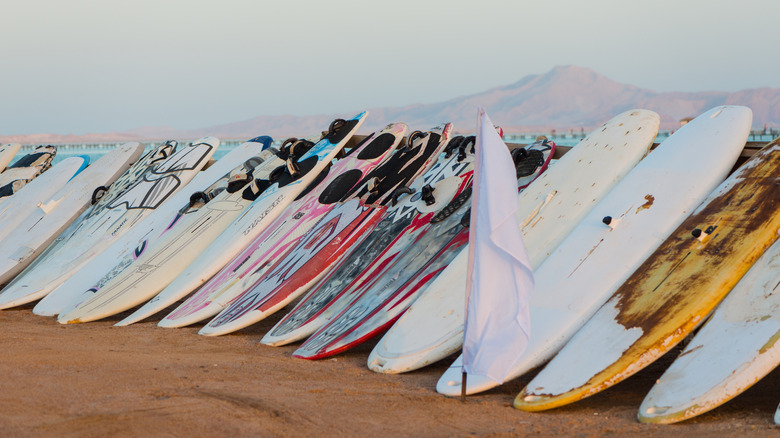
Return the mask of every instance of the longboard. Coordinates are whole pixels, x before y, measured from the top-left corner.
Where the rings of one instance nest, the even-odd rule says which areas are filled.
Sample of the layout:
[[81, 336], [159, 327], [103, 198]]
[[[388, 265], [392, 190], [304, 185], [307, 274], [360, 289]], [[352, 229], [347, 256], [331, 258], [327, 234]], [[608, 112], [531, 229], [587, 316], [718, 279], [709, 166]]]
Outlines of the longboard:
[[0, 175], [0, 201], [8, 197], [19, 191], [25, 185], [51, 167], [51, 163], [55, 156], [57, 149], [53, 146], [38, 146], [31, 152], [21, 157], [15, 162], [6, 168]]
[[[418, 175], [428, 169], [435, 160], [435, 156], [444, 146], [451, 130], [451, 125], [447, 125], [443, 131], [429, 133], [413, 140], [411, 135], [407, 146], [400, 150], [389, 160], [368, 173], [354, 191], [346, 195], [347, 200], [334, 208], [324, 216], [290, 249], [273, 265], [287, 266], [291, 267], [275, 275], [275, 281], [287, 281], [299, 277], [306, 281], [310, 281], [310, 276], [316, 276], [318, 272], [326, 269], [342, 257], [348, 247], [376, 225], [386, 212], [387, 208], [385, 204], [392, 202], [396, 192]], [[201, 312], [197, 297], [192, 300], [188, 300], [159, 322], [160, 327], [178, 327], [196, 322], [213, 314], [212, 312]], [[229, 305], [225, 300], [212, 302], [222, 307]]]
[[79, 219], [72, 230], [65, 230], [41, 256], [0, 293], [0, 309], [26, 304], [41, 298], [68, 279], [68, 278], [150, 214], [190, 181], [207, 163], [219, 145], [219, 140], [213, 137], [204, 137], [176, 150], [174, 145], [166, 143], [146, 154], [108, 189], [100, 203], [93, 206], [84, 217]]
[[[44, 297], [33, 309], [33, 313], [44, 316], [54, 316], [69, 307], [70, 303], [78, 299], [79, 294], [96, 284], [106, 273], [120, 266], [130, 264], [136, 257], [136, 250], [145, 246], [148, 241], [157, 239], [171, 224], [195, 209], [201, 203], [191, 204], [192, 196], [202, 193], [209, 198], [226, 189], [232, 170], [250, 160], [255, 163], [254, 174], [263, 173], [267, 176], [274, 169], [283, 164], [284, 160], [277, 158], [275, 149], [265, 149], [272, 141], [271, 137], [261, 136], [241, 144], [196, 176], [184, 189], [179, 191], [136, 226], [102, 252], [101, 256], [93, 259], [61, 285]], [[256, 157], [261, 157], [262, 162], [258, 163]]]
[[639, 409], [638, 417], [641, 422], [670, 424], [689, 419], [717, 407], [743, 392], [762, 378], [780, 364], [780, 290], [778, 286], [780, 278], [780, 242], [775, 242], [756, 262], [707, 320], [703, 326], [647, 394]]
[[671, 349], [697, 327], [733, 287], [760, 256], [777, 239], [780, 225], [780, 140], [776, 140], [757, 153], [719, 186], [637, 270], [594, 315], [515, 399], [515, 407], [529, 411], [544, 410], [571, 403], [599, 392], [631, 376]]
[[[561, 242], [582, 219], [646, 154], [658, 130], [660, 119], [653, 111], [633, 110], [618, 115], [590, 134], [553, 165], [519, 195], [518, 205], [519, 211], [518, 218], [529, 258], [535, 270], [560, 241]], [[422, 294], [379, 342], [369, 357], [368, 364], [372, 370], [387, 373], [407, 372], [445, 358], [460, 349], [464, 320], [466, 272], [468, 252], [464, 249]]]
[[[422, 224], [425, 220], [419, 217], [421, 211], [417, 208], [419, 196], [425, 185], [438, 195], [430, 199], [434, 206], [444, 206], [457, 192], [451, 189], [458, 184], [450, 179], [468, 171], [472, 167], [471, 160], [458, 158], [462, 155], [452, 153], [449, 158], [440, 159], [432, 168], [410, 186], [411, 195], [406, 195], [387, 211], [386, 217], [373, 228], [370, 233], [364, 232], [360, 245], [352, 245], [343, 255], [348, 258], [352, 256], [346, 252], [359, 251], [361, 255], [381, 253], [398, 236], [418, 222]], [[199, 334], [212, 336], [225, 334], [245, 327], [258, 321], [275, 312], [305, 292], [314, 284], [330, 272], [335, 264], [317, 272], [310, 271], [305, 275], [295, 276], [286, 282], [285, 276], [288, 265], [282, 260], [253, 288], [240, 296], [224, 310], [202, 328]], [[367, 262], [371, 261], [371, 257], [366, 257]]]
[[[84, 294], [81, 303], [57, 319], [62, 323], [88, 322], [118, 313], [149, 300], [175, 279], [186, 282], [185, 289], [192, 290], [218, 272], [235, 253], [247, 245], [309, 186], [342, 150], [346, 143], [362, 123], [368, 113], [363, 112], [351, 119], [341, 122], [297, 160], [288, 159], [287, 164], [269, 180], [253, 180], [243, 189], [232, 194], [229, 190], [206, 204], [202, 210], [193, 215], [175, 231], [169, 232], [115, 279], [101, 282], [90, 290], [93, 294]], [[290, 148], [300, 147], [297, 143]]]
[[16, 227], [0, 248], [0, 284], [8, 282], [28, 265], [74, 220], [90, 205], [93, 191], [96, 187], [109, 184], [117, 178], [139, 158], [143, 152], [143, 146], [138, 143], [127, 143], [104, 155], [68, 182], [49, 199], [26, 217], [21, 225]]
[[[297, 241], [326, 214], [369, 172], [386, 161], [392, 154], [407, 132], [406, 124], [390, 124], [382, 131], [366, 137], [365, 141], [353, 148], [346, 156], [335, 163], [317, 186], [291, 204], [284, 213], [188, 299], [187, 306], [208, 317], [218, 313], [224, 306], [220, 302], [226, 303], [251, 285], [251, 278], [260, 273]], [[188, 288], [177, 287], [177, 279], [141, 308], [116, 325], [131, 324], [171, 305], [191, 292]]]
[[[663, 241], [726, 177], [739, 156], [749, 133], [752, 119], [752, 112], [744, 107], [718, 107], [704, 113], [677, 131], [640, 162], [581, 222], [534, 273], [535, 286], [529, 302], [532, 331], [527, 348], [512, 366], [507, 379], [516, 378], [549, 360]], [[450, 396], [459, 395], [461, 370], [456, 367], [447, 370], [437, 385], [437, 391]], [[493, 387], [497, 384], [485, 375], [468, 375], [466, 393], [477, 393]], [[696, 161], [698, 166], [690, 167], [691, 161]]]

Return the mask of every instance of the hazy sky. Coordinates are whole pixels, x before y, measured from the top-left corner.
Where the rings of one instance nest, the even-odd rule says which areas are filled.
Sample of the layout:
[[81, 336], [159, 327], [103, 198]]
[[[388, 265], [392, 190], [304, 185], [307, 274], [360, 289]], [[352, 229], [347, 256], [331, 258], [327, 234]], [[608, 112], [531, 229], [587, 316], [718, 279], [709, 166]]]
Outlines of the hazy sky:
[[591, 68], [615, 80], [659, 91], [734, 90], [767, 86], [780, 89], [780, 39], [775, 29], [780, 7], [778, 0], [656, 0], [644, 2], [621, 0], [451, 0], [447, 1], [255, 0], [0, 0], [0, 134], [108, 132], [160, 125], [189, 129], [248, 119], [260, 115], [349, 112], [370, 107], [430, 103], [513, 83], [527, 75], [543, 73], [555, 66], [572, 64]]

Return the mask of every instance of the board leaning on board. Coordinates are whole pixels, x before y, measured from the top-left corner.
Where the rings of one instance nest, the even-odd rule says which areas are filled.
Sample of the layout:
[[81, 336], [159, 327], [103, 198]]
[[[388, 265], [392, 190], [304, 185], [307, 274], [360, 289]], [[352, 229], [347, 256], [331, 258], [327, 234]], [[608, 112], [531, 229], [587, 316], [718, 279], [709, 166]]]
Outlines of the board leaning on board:
[[[354, 285], [359, 289], [349, 301], [331, 305], [332, 315], [292, 356], [310, 359], [324, 358], [354, 347], [372, 338], [386, 329], [401, 315], [423, 290], [452, 260], [468, 240], [468, 220], [470, 216], [473, 171], [461, 175], [457, 194], [449, 204], [427, 213], [431, 216], [427, 225], [422, 215], [415, 226], [422, 229], [419, 235], [405, 245], [398, 245], [403, 234], [375, 260], [366, 272], [367, 278]], [[554, 152], [555, 145], [545, 140], [512, 151], [511, 155], [518, 180], [518, 186], [526, 186], [545, 169]], [[391, 265], [382, 269], [376, 269], [377, 265], [387, 265], [387, 255], [391, 252], [397, 252]], [[425, 208], [420, 199], [418, 209]]]
[[136, 142], [123, 145], [104, 155], [66, 184], [47, 201], [24, 219], [25, 226], [16, 227], [12, 235], [4, 240], [0, 252], [0, 284], [8, 282], [28, 265], [74, 220], [89, 206], [95, 189], [100, 186], [109, 185], [137, 160], [143, 152], [143, 146]]
[[780, 241], [777, 241], [762, 255], [717, 308], [673, 363], [651, 389], [640, 406], [638, 417], [640, 421], [650, 423], [673, 423], [685, 420], [715, 408], [748, 389], [780, 364], [780, 255]]
[[[654, 111], [632, 110], [615, 117], [587, 136], [577, 147], [572, 149], [521, 193], [518, 200], [518, 219], [532, 268], [536, 268], [585, 216], [646, 154], [658, 130], [660, 118]], [[379, 342], [369, 358], [369, 367], [374, 371], [394, 373], [412, 370], [449, 356], [460, 348], [464, 315], [466, 271], [468, 251], [464, 249]]]
[[546, 410], [574, 402], [602, 391], [633, 375], [667, 352], [691, 333], [736, 284], [760, 256], [778, 237], [780, 224], [780, 140], [764, 147], [720, 185], [636, 271], [593, 316], [515, 399], [515, 407], [529, 411]]
[[436, 164], [422, 178], [418, 178], [408, 187], [412, 195], [402, 198], [388, 211], [387, 215], [365, 238], [365, 242], [355, 246], [349, 255], [312, 287], [307, 294], [283, 320], [281, 328], [286, 331], [295, 331], [297, 338], [307, 337], [317, 331], [331, 318], [341, 312], [343, 305], [347, 304], [372, 282], [372, 277], [380, 275], [394, 263], [405, 248], [414, 243], [426, 232], [435, 213], [456, 199], [467, 201], [466, 197], [457, 193], [464, 189], [463, 183], [470, 183], [473, 167], [474, 136], [464, 137], [457, 136], [451, 139]]
[[[452, 127], [448, 123], [442, 130], [435, 129], [418, 137], [413, 132], [407, 145], [395, 153], [392, 158], [365, 175], [360, 183], [346, 196], [344, 201], [329, 211], [286, 252], [281, 261], [275, 261], [274, 265], [287, 266], [291, 269], [280, 269], [277, 274], [262, 274], [263, 282], [254, 286], [255, 290], [262, 285], [272, 292], [277, 290], [284, 294], [281, 299], [299, 292], [299, 288], [277, 288], [281, 284], [302, 284], [304, 288], [312, 279], [337, 262], [356, 241], [366, 235], [388, 211], [388, 205], [396, 202], [397, 194], [405, 192], [404, 188], [410, 182], [431, 168], [439, 152], [447, 143]], [[229, 305], [232, 299], [214, 298], [198, 292], [159, 322], [160, 327], [177, 327], [193, 323], [216, 314]]]
[[[205, 312], [207, 307], [216, 300], [231, 301], [233, 291], [244, 288], [250, 278], [264, 271], [276, 258], [280, 257], [326, 214], [338, 205], [353, 187], [361, 181], [366, 174], [389, 159], [407, 131], [406, 124], [391, 124], [375, 135], [371, 135], [331, 166], [323, 180], [288, 207], [287, 211], [269, 226], [212, 278], [202, 286], [188, 302]], [[175, 280], [171, 284], [141, 308], [116, 325], [128, 325], [171, 305], [191, 292], [188, 287], [178, 287]]]
[[[332, 234], [313, 233], [309, 235], [316, 240], [308, 242], [304, 240], [283, 259], [278, 260], [268, 274], [256, 280], [250, 289], [240, 295], [205, 326], [198, 334], [213, 336], [226, 334], [257, 322], [276, 312], [285, 305], [304, 293], [333, 270], [341, 263], [348, 263], [354, 252], [372, 253], [381, 251], [400, 233], [415, 221], [419, 212], [410, 194], [414, 192], [418, 194], [423, 186], [434, 187], [448, 178], [460, 174], [468, 167], [469, 163], [461, 163], [454, 152], [442, 155], [428, 171], [416, 177], [410, 187], [400, 187], [384, 193], [364, 193], [369, 198], [379, 198], [391, 204], [388, 208], [372, 209], [370, 220], [359, 220], [366, 227], [353, 239], [332, 238]], [[446, 149], [451, 144], [449, 134], [451, 125], [447, 124], [439, 137], [434, 130], [418, 137], [424, 144]], [[434, 204], [444, 203], [455, 194], [451, 191], [434, 200]], [[325, 229], [332, 228], [326, 215], [315, 228]], [[362, 188], [357, 191], [357, 196], [363, 192]], [[347, 224], [354, 222], [348, 219]]]
[[[529, 300], [532, 331], [527, 348], [512, 366], [508, 378], [516, 378], [549, 360], [576, 332], [684, 219], [728, 174], [734, 165], [749, 134], [753, 114], [748, 108], [724, 106], [711, 109], [678, 130], [637, 165], [578, 225], [534, 273], [535, 285]], [[461, 394], [459, 363], [446, 371], [437, 385], [437, 391], [450, 396]], [[468, 375], [466, 394], [484, 391], [498, 384], [482, 374]], [[698, 166], [689, 166], [695, 160]]]
[[167, 142], [144, 155], [138, 162], [108, 188], [102, 198], [74, 223], [74, 227], [63, 232], [47, 249], [43, 254], [0, 293], [0, 308], [18, 306], [41, 298], [68, 279], [68, 278], [155, 210], [182, 188], [204, 167], [219, 145], [219, 140], [213, 137], [204, 137], [176, 150], [176, 143]]
[[198, 209], [204, 197], [208, 200], [226, 188], [233, 169], [249, 162], [254, 163], [254, 174], [268, 174], [284, 162], [276, 157], [273, 149], [264, 150], [273, 140], [269, 137], [262, 136], [241, 144], [192, 179], [186, 188], [178, 192], [135, 227], [102, 252], [100, 257], [96, 257], [42, 299], [33, 309], [33, 313], [44, 316], [55, 316], [77, 299], [79, 294], [97, 284], [105, 274], [121, 266], [125, 266], [137, 258], [136, 252], [141, 251], [152, 241], [156, 240], [173, 224], [183, 217]]
[[[188, 278], [196, 288], [228, 262], [236, 250], [241, 250], [305, 190], [341, 151], [366, 116], [365, 111], [349, 120], [343, 120], [337, 124], [317, 143], [295, 161], [291, 159], [269, 180], [247, 179], [241, 189], [224, 195], [225, 199], [214, 200], [206, 204], [202, 211], [195, 214], [173, 232], [169, 233], [114, 278], [101, 280], [99, 287], [88, 289], [58, 320], [63, 323], [85, 322], [106, 317], [128, 309], [153, 297], [173, 281]], [[290, 148], [304, 147], [301, 141]]]
[[[473, 152], [474, 138], [470, 137], [463, 140], [459, 148], [460, 152], [453, 159], [453, 163], [459, 163], [455, 172], [443, 179], [429, 185], [419, 179], [409, 187], [414, 193], [400, 202], [415, 216], [412, 221], [393, 231], [395, 224], [384, 220], [372, 233], [376, 238], [368, 237], [366, 244], [356, 248], [343, 265], [329, 275], [328, 281], [317, 285], [313, 294], [333, 294], [341, 289], [339, 293], [319, 310], [317, 318], [309, 323], [310, 330], [319, 331], [347, 307], [356, 310], [351, 304], [369, 288], [379, 278], [389, 274], [402, 258], [406, 250], [413, 245], [418, 250], [413, 252], [419, 265], [425, 264], [423, 260], [436, 255], [439, 245], [446, 245], [458, 234], [450, 235], [442, 234], [436, 242], [421, 241], [431, 228], [435, 218], [444, 220], [447, 216], [443, 210], [450, 214], [459, 213], [460, 217], [469, 206], [464, 206], [470, 197], [474, 158]], [[316, 358], [316, 354], [309, 355], [308, 350], [300, 348], [294, 353], [295, 357]], [[388, 237], [381, 246], [372, 247], [383, 235]], [[401, 272], [402, 276], [412, 275], [421, 266], [414, 269]], [[446, 223], [460, 226], [460, 221], [453, 218]], [[343, 266], [354, 270], [346, 275], [341, 271]], [[404, 281], [399, 278], [399, 286]], [[346, 329], [349, 325], [339, 326]], [[426, 187], [433, 189], [426, 192]]]

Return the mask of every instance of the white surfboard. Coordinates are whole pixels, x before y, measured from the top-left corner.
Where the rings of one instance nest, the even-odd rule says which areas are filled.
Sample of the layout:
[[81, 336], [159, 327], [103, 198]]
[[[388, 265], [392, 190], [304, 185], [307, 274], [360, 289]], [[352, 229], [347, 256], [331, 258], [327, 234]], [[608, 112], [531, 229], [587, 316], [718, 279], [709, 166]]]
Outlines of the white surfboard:
[[688, 419], [715, 408], [740, 394], [780, 365], [780, 343], [776, 341], [780, 334], [780, 241], [772, 245], [757, 261], [712, 314], [704, 325], [647, 394], [639, 409], [638, 417], [641, 422], [652, 423], [674, 423]]
[[[530, 299], [530, 309], [532, 333], [526, 350], [513, 366], [507, 379], [513, 379], [544, 363], [556, 354], [633, 272], [726, 177], [739, 156], [749, 134], [752, 121], [752, 112], [746, 107], [722, 106], [711, 109], [684, 126], [662, 143], [631, 171], [582, 221], [534, 273], [535, 287]], [[437, 392], [455, 397], [461, 394], [462, 367], [459, 360], [445, 372], [437, 385]], [[472, 394], [496, 387], [496, 383], [485, 375], [468, 375], [466, 393]]]
[[21, 147], [21, 144], [17, 143], [13, 143], [9, 144], [4, 144], [0, 145], [0, 172], [2, 172], [7, 166], [15, 156]]
[[774, 417], [774, 423], [780, 425], [780, 404], [779, 404], [775, 414]]
[[142, 163], [138, 168], [141, 172], [129, 186], [123, 187], [113, 183], [106, 196], [109, 200], [102, 209], [92, 211], [71, 230], [62, 234], [35, 262], [0, 293], [0, 309], [21, 305], [40, 299], [62, 283], [151, 213], [185, 185], [204, 167], [219, 145], [219, 140], [213, 137], [204, 137], [174, 151], [165, 149], [162, 155], [152, 151], [141, 159]]
[[[200, 287], [196, 294], [200, 297], [198, 307], [205, 309], [219, 297], [223, 300], [231, 300], [227, 297], [234, 285], [243, 284], [243, 280], [271, 264], [271, 260], [280, 256], [297, 241], [326, 214], [347, 196], [349, 191], [363, 179], [364, 175], [383, 163], [391, 156], [409, 128], [403, 123], [390, 124], [380, 132], [369, 136], [346, 156], [334, 163], [321, 182], [304, 196], [300, 197], [289, 206], [285, 212], [281, 215], [210, 280]], [[170, 285], [135, 312], [115, 325], [119, 326], [131, 324], [166, 308], [187, 295], [191, 291], [176, 286], [176, 279]]]
[[[651, 145], [659, 128], [660, 118], [656, 113], [643, 110], [633, 110], [617, 116], [590, 134], [553, 165], [524, 191], [519, 196], [519, 221], [530, 260], [535, 270], [554, 248], [605, 195], [638, 163]], [[468, 250], [464, 249], [377, 344], [368, 361], [369, 368], [377, 372], [396, 373], [413, 370], [442, 359], [459, 350], [462, 340], [465, 300], [465, 276]]]
[[257, 156], [264, 157], [264, 161], [254, 169], [262, 168], [268, 173], [285, 162], [274, 155], [275, 149], [263, 150], [271, 141], [270, 137], [265, 137], [265, 142], [251, 141], [241, 144], [199, 174], [182, 190], [178, 192], [140, 223], [102, 252], [101, 257], [95, 258], [40, 301], [33, 309], [33, 313], [44, 316], [55, 316], [68, 306], [82, 292], [93, 286], [108, 272], [118, 265], [130, 263], [135, 257], [135, 250], [148, 239], [155, 239], [180, 215], [180, 211], [190, 206], [190, 198], [194, 193], [222, 190], [227, 184], [227, 179], [232, 169]]
[[138, 143], [127, 143], [104, 155], [66, 184], [47, 201], [38, 205], [37, 209], [26, 217], [22, 224], [16, 227], [10, 236], [4, 240], [0, 252], [0, 284], [8, 282], [35, 259], [58, 235], [90, 205], [94, 189], [99, 186], [109, 184], [117, 178], [139, 158], [143, 152], [143, 146]]
[[230, 197], [220, 201], [214, 200], [205, 205], [203, 214], [198, 214], [154, 245], [134, 263], [113, 280], [100, 282], [100, 288], [92, 287], [80, 297], [81, 302], [57, 320], [62, 323], [73, 323], [93, 321], [121, 312], [150, 299], [176, 279], [186, 279], [188, 285], [184, 288], [190, 291], [202, 284], [222, 268], [239, 251], [250, 242], [307, 188], [341, 151], [346, 143], [362, 123], [367, 113], [363, 112], [344, 122], [342, 126], [330, 132], [296, 162], [288, 160], [285, 172], [270, 181], [254, 179], [243, 192], [243, 199]]
[[20, 191], [9, 197], [0, 205], [0, 242], [10, 235], [21, 222], [30, 214], [37, 209], [39, 204], [46, 202], [80, 170], [86, 160], [82, 157], [72, 157], [66, 159], [54, 166], [40, 177], [35, 179], [23, 187]]

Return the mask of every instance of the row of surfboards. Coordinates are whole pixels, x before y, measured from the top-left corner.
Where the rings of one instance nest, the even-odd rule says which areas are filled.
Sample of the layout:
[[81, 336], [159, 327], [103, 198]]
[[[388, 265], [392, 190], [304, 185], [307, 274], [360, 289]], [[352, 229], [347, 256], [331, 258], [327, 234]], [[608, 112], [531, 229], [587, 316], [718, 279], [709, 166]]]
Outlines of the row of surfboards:
[[[57, 317], [60, 323], [88, 322], [137, 308], [116, 325], [132, 325], [187, 298], [157, 324], [163, 327], [181, 327], [209, 319], [199, 334], [216, 336], [242, 329], [300, 300], [260, 341], [269, 346], [304, 341], [293, 356], [314, 359], [338, 354], [386, 331], [368, 358], [369, 369], [394, 374], [417, 369], [459, 351], [463, 337], [470, 186], [473, 173], [473, 137], [453, 137], [451, 124], [412, 134], [403, 123], [391, 124], [345, 153], [344, 148], [366, 117], [364, 112], [351, 119], [335, 121], [318, 141], [290, 139], [276, 151], [269, 137], [253, 138], [203, 170], [220, 141], [208, 136], [180, 149], [171, 141], [143, 155], [143, 146], [133, 142], [107, 154], [85, 169], [82, 157], [64, 160], [0, 203], [0, 280], [0, 309], [38, 301], [32, 312]], [[780, 300], [777, 288], [780, 244], [773, 245], [780, 228], [779, 141], [771, 142], [727, 179], [747, 139], [752, 119], [750, 109], [723, 105], [700, 115], [649, 153], [661, 119], [652, 111], [632, 110], [607, 121], [548, 169], [556, 145], [543, 139], [513, 153], [520, 191], [518, 220], [537, 284], [531, 298], [531, 339], [527, 350], [513, 366], [512, 378], [550, 362], [515, 399], [516, 408], [540, 411], [576, 401], [619, 382], [658, 358], [708, 320], [640, 406], [640, 421], [676, 422], [712, 409], [752, 385], [780, 363]], [[447, 395], [461, 395], [460, 359], [441, 377], [436, 390]], [[485, 376], [468, 375], [466, 390], [471, 395], [498, 385]]]

